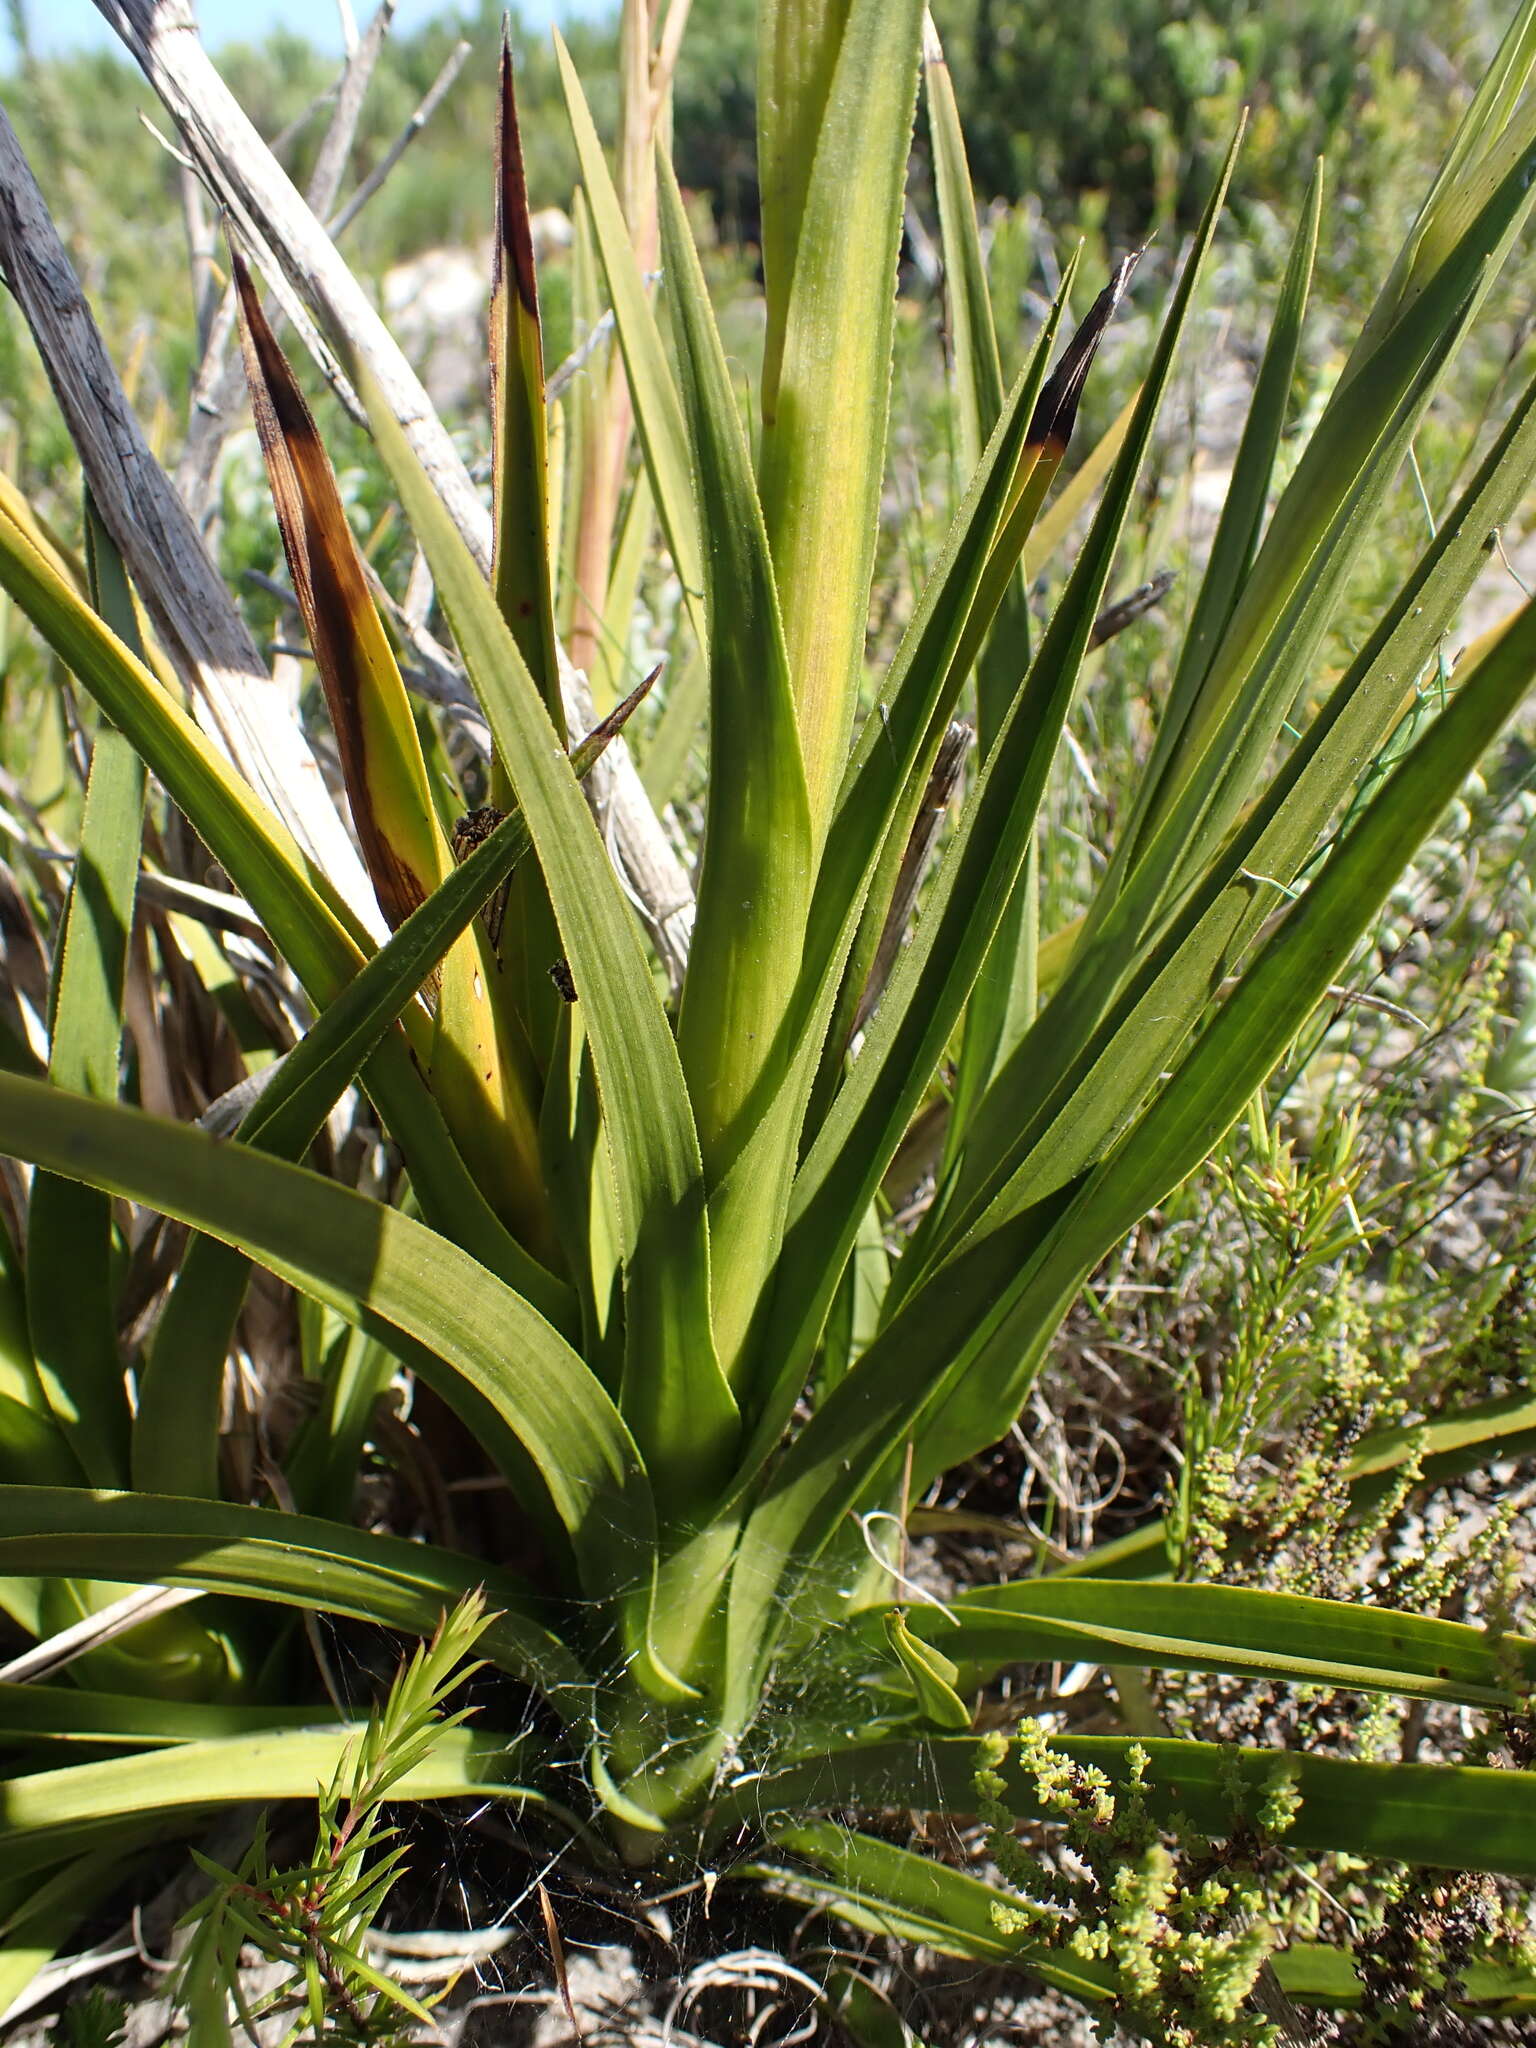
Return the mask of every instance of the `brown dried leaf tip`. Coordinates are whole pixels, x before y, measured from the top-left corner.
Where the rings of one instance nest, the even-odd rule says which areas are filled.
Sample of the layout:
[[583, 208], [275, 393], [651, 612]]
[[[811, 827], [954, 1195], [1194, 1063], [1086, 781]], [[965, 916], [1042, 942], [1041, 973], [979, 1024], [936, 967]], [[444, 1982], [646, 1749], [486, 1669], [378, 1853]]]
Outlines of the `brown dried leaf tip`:
[[612, 741], [622, 733], [631, 716], [648, 694], [662, 673], [665, 663], [658, 663], [646, 677], [571, 750], [572, 765], [578, 777], [585, 777]]
[[538, 322], [538, 293], [523, 154], [516, 107], [512, 60], [508, 32], [504, 29], [500, 63], [493, 291], [498, 294], [507, 286], [507, 269], [510, 265], [512, 286], [531, 320]]
[[348, 797], [368, 871], [388, 923], [395, 929], [425, 897], [424, 883], [397, 846], [379, 807], [382, 796], [370, 758], [366, 710], [393, 666], [329, 459], [313, 416], [265, 316], [250, 270], [238, 250], [231, 247], [232, 271], [239, 301], [242, 349], [252, 407], [282, 541], [295, 592], [324, 689]]
[[1089, 368], [1106, 328], [1125, 291], [1143, 252], [1139, 250], [1121, 259], [1040, 392], [1027, 437], [1032, 445], [1044, 447], [1058, 461], [1066, 451]]

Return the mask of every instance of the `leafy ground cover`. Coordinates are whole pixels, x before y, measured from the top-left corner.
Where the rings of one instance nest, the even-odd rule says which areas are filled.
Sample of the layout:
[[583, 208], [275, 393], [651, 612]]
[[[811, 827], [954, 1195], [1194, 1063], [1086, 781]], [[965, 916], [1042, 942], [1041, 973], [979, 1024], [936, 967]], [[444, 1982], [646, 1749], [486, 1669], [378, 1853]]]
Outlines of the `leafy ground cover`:
[[[464, 74], [494, 114], [488, 404], [446, 433], [322, 229], [416, 90], [363, 125], [373, 30], [313, 122], [303, 204], [162, 4], [134, 1], [122, 32], [179, 130], [196, 315], [178, 327], [163, 266], [133, 313], [134, 235], [71, 235], [110, 345], [65, 322], [72, 280], [14, 138], [2, 190], [10, 476], [0, 490], [5, 656], [4, 1352], [0, 1395], [4, 1988], [19, 2028], [63, 2004], [62, 2038], [395, 2037], [538, 2023], [617, 2038], [1069, 2039], [1078, 2027], [1163, 2042], [1520, 2040], [1532, 2008], [1530, 1001], [1530, 620], [1518, 575], [1536, 440], [1528, 331], [1532, 9], [1476, 56], [1477, 17], [1297, 57], [1256, 128], [1253, 184], [1216, 13], [1158, 39], [1158, 64], [1211, 75], [1114, 174], [1155, 243], [1079, 187], [979, 206], [939, 29], [906, 0], [760, 8], [752, 248], [677, 188], [666, 147], [679, 54], [731, 20], [629, 4], [613, 42], [529, 60]], [[1341, 109], [1371, 108], [1360, 159], [1297, 175], [1296, 131], [1326, 56]], [[32, 99], [27, 137], [67, 221], [100, 166], [69, 146], [62, 70]], [[579, 178], [567, 252], [537, 265], [530, 214], [553, 165]], [[128, 2015], [71, 1987], [176, 1960]], [[1003, 7], [954, 10], [961, 79], [1008, 19]], [[392, 1680], [400, 1635], [431, 1639]]]

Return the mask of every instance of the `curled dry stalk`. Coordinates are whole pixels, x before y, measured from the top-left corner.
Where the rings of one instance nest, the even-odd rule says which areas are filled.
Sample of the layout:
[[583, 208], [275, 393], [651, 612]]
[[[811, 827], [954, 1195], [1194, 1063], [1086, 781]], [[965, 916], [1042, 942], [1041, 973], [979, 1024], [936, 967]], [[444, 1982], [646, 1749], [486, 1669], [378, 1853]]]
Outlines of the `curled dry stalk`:
[[[1416, 430], [1529, 215], [1536, 167], [1536, 0], [1523, 6], [1287, 483], [1275, 483], [1325, 199], [1320, 171], [1302, 204], [1224, 513], [1172, 668], [1155, 744], [1086, 917], [1038, 944], [1037, 870], [1053, 856], [1046, 793], [1240, 150], [1236, 139], [1159, 319], [1146, 372], [1049, 618], [1031, 619], [1021, 570], [1136, 264], [1124, 258], [1075, 324], [1076, 266], [1007, 385], [952, 91], [922, 0], [761, 0], [758, 68], [767, 346], [751, 437], [666, 148], [655, 154], [660, 294], [566, 50], [559, 50], [594, 264], [613, 316], [625, 408], [632, 410], [644, 491], [687, 595], [709, 723], [695, 925], [647, 888], [643, 925], [581, 786], [601, 747], [582, 744], [556, 626], [573, 598], [554, 537], [543, 339], [510, 64], [500, 90], [492, 520], [357, 284], [207, 65], [179, 0], [107, 4], [268, 280], [286, 272], [318, 312], [416, 536], [489, 735], [495, 818], [454, 834], [433, 778], [463, 798], [437, 731], [412, 709], [317, 430], [248, 278], [245, 356], [287, 553], [387, 938], [367, 929], [260, 790], [207, 742], [135, 647], [128, 579], [153, 580], [104, 519], [88, 594], [14, 492], [0, 492], [0, 582], [100, 715], [44, 1076], [0, 1071], [0, 1146], [36, 1168], [0, 1413], [0, 1584], [21, 1627], [44, 1635], [53, 1588], [108, 1578], [209, 1591], [136, 1682], [0, 1699], [0, 1728], [87, 1722], [105, 1761], [29, 1771], [6, 1788], [0, 1915], [48, 1941], [86, 1859], [243, 1798], [311, 1797], [352, 1735], [294, 1724], [312, 1688], [295, 1636], [254, 1650], [249, 1611], [321, 1610], [424, 1635], [472, 1584], [497, 1611], [479, 1651], [543, 1702], [537, 1718], [440, 1731], [394, 1794], [514, 1798], [640, 1868], [753, 1840], [767, 1883], [958, 1953], [1004, 1963], [1112, 2009], [1116, 1982], [1088, 1956], [1000, 1929], [980, 1880], [816, 1815], [974, 1806], [980, 1765], [1012, 1814], [1049, 1812], [1038, 1775], [973, 1733], [976, 1702], [1003, 1672], [1039, 1661], [1234, 1674], [1517, 1714], [1536, 1675], [1536, 1641], [1350, 1602], [1168, 1579], [1156, 1537], [1135, 1574], [1108, 1555], [923, 1605], [863, 1540], [1014, 1424], [1085, 1276], [1224, 1139], [1330, 989], [1424, 835], [1522, 703], [1536, 666], [1536, 613], [1529, 605], [1410, 729], [1402, 719], [1487, 551], [1536, 476], [1536, 385], [1521, 393], [1343, 673], [1319, 685], [1319, 652]], [[122, 987], [78, 963], [118, 957], [138, 882], [140, 820], [174, 803], [193, 825], [309, 1001], [315, 1021], [226, 1142], [122, 1099]], [[1214, 1745], [1126, 1730], [1061, 1738], [1071, 1768], [1157, 1831], [1176, 1813], [1212, 1840], [1282, 1799], [1296, 1848], [1536, 1876], [1536, 1781], [1519, 1771]], [[885, 466], [903, 188], [920, 85], [933, 139], [969, 480], [894, 656], [871, 674], [865, 644]], [[479, 1538], [415, 1543], [353, 1524], [354, 1487], [380, 1401], [406, 1375], [495, 1491]], [[281, 1511], [219, 1461], [225, 1363], [252, 1262], [299, 1290], [304, 1369], [320, 1395], [276, 1460]], [[192, 1233], [145, 1353], [118, 1348], [112, 1201], [179, 1219]], [[403, 1162], [407, 1199], [299, 1163], [355, 1081]], [[899, 1248], [884, 1241], [881, 1187], [948, 1070], [956, 1077], [932, 1202]], [[974, 701], [976, 762], [907, 943], [892, 951], [956, 727]], [[664, 141], [664, 90], [684, 12], [625, 11], [640, 132]], [[1456, 1420], [1455, 1456], [1493, 1460], [1536, 1423], [1509, 1401]], [[1275, 1981], [1351, 1985], [1349, 1961], [1279, 1950]], [[74, 1350], [53, 1310], [66, 1266], [93, 1322]], [[1424, 1446], [1407, 1434], [1358, 1447], [1372, 1472], [1408, 1467]]]

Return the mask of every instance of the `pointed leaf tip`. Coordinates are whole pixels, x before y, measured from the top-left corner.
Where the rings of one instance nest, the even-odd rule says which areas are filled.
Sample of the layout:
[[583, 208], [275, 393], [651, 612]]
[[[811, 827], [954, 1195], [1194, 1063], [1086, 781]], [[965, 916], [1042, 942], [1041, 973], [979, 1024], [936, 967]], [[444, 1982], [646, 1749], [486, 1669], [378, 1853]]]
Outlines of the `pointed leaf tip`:
[[649, 693], [663, 672], [666, 662], [659, 662], [615, 708], [603, 718], [571, 752], [572, 763], [578, 776], [584, 776], [601, 756], [613, 739], [620, 735], [634, 712]]
[[508, 264], [511, 271], [511, 282], [529, 318], [538, 319], [537, 284], [524, 160], [516, 104], [513, 65], [509, 37], [504, 26], [499, 79], [496, 191], [496, 230], [494, 242], [494, 292], [506, 288]]
[[883, 1624], [887, 1641], [912, 1686], [921, 1716], [934, 1724], [956, 1730], [969, 1729], [972, 1718], [971, 1711], [955, 1690], [959, 1667], [932, 1644], [913, 1634], [901, 1609], [891, 1609], [884, 1617]]
[[558, 644], [553, 610], [545, 369], [534, 249], [510, 43], [504, 39], [500, 62], [495, 170], [493, 283], [489, 322], [490, 383], [493, 430], [493, 591], [558, 732], [565, 737]]
[[402, 684], [377, 615], [328, 456], [314, 418], [262, 308], [251, 270], [231, 241], [232, 272], [239, 300], [242, 350], [252, 408], [290, 575], [324, 689], [366, 866], [388, 923], [395, 929], [435, 885], [442, 871], [421, 799], [425, 781]]
[[1075, 333], [1058, 364], [1043, 386], [1032, 418], [1028, 438], [1035, 445], [1051, 444], [1058, 460], [1070, 438], [1087, 375], [1100, 342], [1144, 252], [1144, 248], [1133, 251], [1118, 262], [1108, 282]]

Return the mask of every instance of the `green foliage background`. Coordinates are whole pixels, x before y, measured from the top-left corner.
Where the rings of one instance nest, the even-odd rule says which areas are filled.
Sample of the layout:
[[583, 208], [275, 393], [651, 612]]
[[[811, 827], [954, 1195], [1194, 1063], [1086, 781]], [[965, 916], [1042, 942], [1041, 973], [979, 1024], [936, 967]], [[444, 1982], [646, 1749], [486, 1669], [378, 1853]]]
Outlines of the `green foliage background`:
[[[1493, 0], [1399, 0], [1357, 19], [1328, 0], [1177, 0], [1087, 0], [1066, 9], [1041, 0], [952, 0], [938, 12], [967, 132], [974, 182], [982, 202], [1037, 197], [1051, 226], [1067, 227], [1086, 202], [1122, 241], [1189, 224], [1224, 152], [1239, 105], [1252, 106], [1238, 214], [1293, 197], [1316, 154], [1326, 150], [1346, 181], [1345, 212], [1355, 231], [1323, 252], [1325, 265], [1367, 261], [1380, 251], [1362, 246], [1383, 191], [1434, 156], [1439, 101], [1468, 91], [1502, 24]], [[110, 52], [23, 62], [6, 99], [32, 160], [56, 179], [81, 234], [99, 166], [110, 163], [113, 231], [106, 216], [91, 219], [87, 282], [131, 320], [158, 311], [145, 233], [176, 238], [172, 163], [142, 126], [153, 99], [135, 70]], [[727, 231], [755, 234], [754, 0], [695, 0], [678, 76], [675, 120], [680, 181], [712, 194]], [[431, 126], [360, 224], [350, 253], [365, 270], [437, 244], [474, 242], [491, 230], [483, 142], [492, 114], [492, 69], [472, 61], [453, 90], [452, 116]], [[364, 176], [409, 116], [461, 33], [483, 56], [499, 38], [504, 8], [482, 0], [391, 40], [359, 129], [356, 168]], [[334, 60], [287, 31], [219, 52], [228, 83], [264, 134], [278, 133], [333, 81]], [[511, 10], [532, 206], [566, 204], [576, 172], [548, 35], [527, 25]], [[612, 20], [570, 23], [566, 35], [606, 137], [615, 117]], [[317, 120], [296, 140], [288, 163], [301, 182], [322, 130]], [[160, 269], [173, 289], [182, 282], [180, 261]]]

